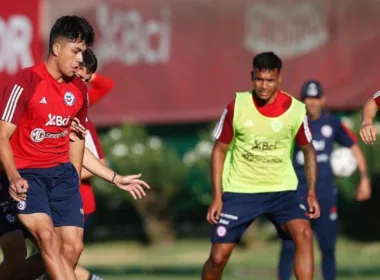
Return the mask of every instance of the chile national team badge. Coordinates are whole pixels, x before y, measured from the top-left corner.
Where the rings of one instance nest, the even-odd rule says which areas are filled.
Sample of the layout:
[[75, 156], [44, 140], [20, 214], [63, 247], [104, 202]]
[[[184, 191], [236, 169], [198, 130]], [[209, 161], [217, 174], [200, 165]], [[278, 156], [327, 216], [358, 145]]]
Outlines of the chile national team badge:
[[71, 92], [66, 92], [64, 96], [64, 101], [67, 106], [71, 106], [75, 104], [75, 97], [73, 93]]

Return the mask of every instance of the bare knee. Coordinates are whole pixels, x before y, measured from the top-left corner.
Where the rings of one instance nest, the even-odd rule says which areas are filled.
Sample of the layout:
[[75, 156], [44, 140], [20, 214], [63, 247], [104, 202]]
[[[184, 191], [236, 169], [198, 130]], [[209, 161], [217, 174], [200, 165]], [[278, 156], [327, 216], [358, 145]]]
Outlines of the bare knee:
[[54, 234], [54, 229], [43, 229], [45, 230], [41, 230], [35, 234], [35, 237], [40, 248], [42, 254], [46, 254], [50, 256], [57, 255], [59, 254], [59, 245], [57, 237], [55, 233]]
[[304, 243], [312, 243], [313, 239], [313, 232], [309, 224], [305, 224], [296, 229], [293, 235], [293, 238], [296, 244], [301, 242]]
[[232, 252], [233, 246], [232, 244], [231, 246], [227, 246], [218, 247], [220, 246], [215, 246], [212, 248], [208, 263], [211, 269], [215, 271], [222, 271], [226, 265]]
[[79, 240], [74, 241], [76, 242], [63, 242], [62, 247], [62, 253], [63, 255], [70, 265], [70, 266], [74, 267], [76, 266], [81, 254], [83, 250], [83, 242]]

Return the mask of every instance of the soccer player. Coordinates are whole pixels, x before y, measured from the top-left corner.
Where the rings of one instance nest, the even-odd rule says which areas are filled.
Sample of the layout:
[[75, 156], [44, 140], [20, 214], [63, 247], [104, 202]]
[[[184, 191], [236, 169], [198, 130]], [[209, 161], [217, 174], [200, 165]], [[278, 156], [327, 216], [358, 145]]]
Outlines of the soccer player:
[[[79, 77], [85, 82], [91, 85], [91, 89], [89, 92], [89, 101], [90, 106], [98, 101], [108, 93], [109, 93], [113, 86], [113, 81], [105, 77], [95, 74], [97, 67], [97, 58], [90, 48], [83, 53], [83, 62], [76, 74]], [[80, 191], [83, 203], [83, 207], [85, 218], [85, 222], [84, 227], [85, 231], [88, 229], [93, 215], [96, 209], [96, 201], [94, 192], [89, 179], [95, 175], [85, 168], [82, 167]], [[89, 118], [87, 121], [87, 129], [85, 137], [85, 142], [86, 148], [90, 150], [104, 165], [105, 163], [104, 156], [100, 141], [94, 125]], [[78, 280], [86, 280], [90, 279], [103, 280], [102, 278], [90, 272], [78, 264], [75, 272]]]
[[[316, 196], [316, 160], [315, 151], [311, 142], [311, 134], [307, 125], [306, 111], [304, 104], [278, 89], [281, 79], [282, 60], [272, 52], [265, 52], [255, 56], [253, 60], [253, 70], [251, 74], [253, 83], [253, 91], [236, 93], [235, 100], [229, 103], [214, 131], [215, 143], [212, 154], [212, 172], [213, 200], [208, 210], [207, 219], [213, 225], [212, 236], [212, 246], [210, 255], [203, 268], [203, 280], [221, 280], [223, 270], [235, 246], [251, 222], [261, 215], [266, 215], [276, 227], [281, 237], [294, 240], [296, 244], [295, 272], [298, 279], [306, 280], [313, 279], [313, 255], [312, 232], [308, 218], [319, 218], [320, 212]], [[300, 202], [296, 193], [297, 179], [291, 160], [294, 140], [298, 143], [305, 155], [308, 188], [307, 201], [309, 205], [309, 213], [299, 206]]]
[[93, 45], [94, 33], [92, 26], [83, 18], [75, 16], [65, 16], [58, 19], [51, 30], [49, 41], [49, 54], [46, 61], [35, 66], [21, 70], [4, 90], [0, 105], [0, 146], [0, 159], [10, 184], [8, 193], [17, 203], [16, 210], [19, 219], [36, 240], [40, 248], [47, 272], [54, 279], [75, 279], [74, 271], [83, 247], [82, 239], [83, 231], [83, 214], [82, 203], [79, 191], [79, 174], [82, 165], [84, 148], [84, 139], [76, 134], [72, 135], [77, 141], [69, 142], [69, 127], [72, 119], [77, 116], [83, 124], [87, 115], [87, 87], [75, 74], [82, 59], [82, 53], [87, 47]]
[[[337, 236], [337, 189], [334, 183], [334, 178], [330, 163], [330, 159], [334, 144], [337, 143], [351, 149], [358, 163], [358, 168], [361, 175], [361, 180], [358, 188], [357, 199], [362, 201], [370, 198], [371, 192], [370, 181], [367, 172], [367, 167], [365, 159], [359, 147], [356, 143], [356, 136], [342, 122], [339, 118], [328, 112], [322, 109], [325, 102], [322, 85], [317, 80], [311, 80], [305, 82], [301, 89], [301, 94], [303, 102], [305, 103], [310, 127], [313, 134], [313, 144], [317, 154], [318, 169], [317, 188], [317, 196], [321, 211], [321, 216], [317, 219], [311, 221], [315, 233], [318, 241], [322, 257], [322, 272], [325, 280], [332, 280], [336, 278], [336, 268], [335, 251]], [[279, 279], [284, 280], [288, 280], [291, 278], [293, 261], [295, 252], [295, 247], [293, 241], [289, 240], [284, 240], [280, 257], [279, 268]], [[296, 147], [293, 162], [298, 178], [298, 194], [301, 200], [304, 200], [307, 195], [307, 181], [304, 170], [304, 159], [303, 154], [299, 147]]]
[[[45, 272], [40, 253], [28, 258], [25, 262], [26, 249], [23, 237], [29, 237], [28, 233], [21, 229], [22, 228], [16, 217], [8, 211], [9, 203], [7, 200], [3, 200], [0, 204], [3, 208], [0, 212], [0, 221], [1, 225], [0, 236], [0, 245], [3, 250], [4, 258], [3, 262], [0, 266], [0, 274], [5, 279], [34, 279]], [[104, 162], [98, 159], [103, 157], [100, 142], [96, 133], [95, 128], [91, 122], [87, 122], [86, 147], [81, 177], [88, 177], [94, 174], [114, 184], [120, 188], [129, 191], [134, 198], [145, 196], [145, 192], [139, 186], [149, 187], [146, 183], [138, 179], [139, 175], [125, 176], [114, 175], [117, 174], [104, 166]], [[87, 49], [83, 54], [83, 60], [87, 66], [81, 64], [79, 70], [75, 73], [84, 81], [91, 78], [91, 74], [96, 71], [97, 61], [91, 50]], [[86, 270], [78, 265], [76, 271], [77, 279], [102, 279], [99, 277], [90, 273]], [[88, 195], [84, 196], [81, 191], [83, 202], [83, 209], [90, 208], [93, 201], [90, 200]], [[96, 88], [98, 93], [97, 97], [106, 95], [105, 89], [111, 90], [106, 86], [101, 87], [101, 83]], [[78, 132], [83, 134], [85, 128], [72, 125], [72, 128], [79, 128]], [[87, 215], [89, 211], [84, 210], [85, 216], [85, 224], [88, 223]], [[91, 170], [89, 172], [86, 167]]]

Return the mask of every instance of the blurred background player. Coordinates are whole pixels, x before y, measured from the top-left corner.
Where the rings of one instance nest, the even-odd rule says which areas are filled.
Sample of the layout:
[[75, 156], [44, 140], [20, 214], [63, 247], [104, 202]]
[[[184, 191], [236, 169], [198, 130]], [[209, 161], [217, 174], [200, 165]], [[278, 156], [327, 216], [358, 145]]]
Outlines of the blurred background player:
[[[334, 144], [337, 143], [346, 147], [350, 148], [357, 161], [359, 170], [361, 177], [357, 193], [357, 199], [361, 201], [369, 199], [371, 195], [370, 181], [367, 172], [367, 166], [366, 161], [360, 148], [356, 143], [356, 138], [353, 132], [348, 129], [338, 117], [324, 110], [323, 107], [325, 100], [321, 83], [315, 80], [305, 81], [301, 89], [302, 101], [305, 103], [310, 127], [313, 134], [313, 144], [317, 154], [318, 169], [317, 190], [317, 195], [321, 210], [321, 216], [317, 219], [311, 221], [317, 238], [322, 257], [322, 269], [324, 280], [333, 280], [336, 276], [336, 269], [335, 250], [337, 235], [337, 189], [334, 183], [334, 177], [331, 166], [330, 160]], [[280, 256], [279, 267], [279, 274], [280, 280], [288, 280], [291, 278], [295, 248], [293, 241], [289, 240], [284, 240]], [[298, 196], [304, 201], [307, 194], [307, 180], [304, 170], [304, 159], [303, 154], [297, 144], [295, 150], [293, 162], [297, 175], [299, 181], [298, 186]]]
[[[94, 104], [110, 92], [113, 86], [113, 81], [100, 75], [95, 74], [97, 67], [97, 58], [90, 48], [83, 53], [83, 62], [76, 74], [80, 78], [89, 85], [89, 102], [90, 106]], [[88, 230], [92, 217], [96, 210], [96, 201], [94, 191], [89, 179], [95, 175], [85, 168], [82, 167], [80, 191], [83, 203], [83, 207], [85, 218], [85, 224], [84, 226], [85, 232]], [[86, 126], [87, 128], [85, 138], [85, 145], [104, 165], [105, 163], [104, 154], [102, 149], [100, 140], [95, 127], [90, 118], [88, 117]], [[90, 273], [89, 271], [78, 265], [75, 272], [78, 280], [102, 280], [102, 278]]]
[[307, 198], [310, 208], [310, 218], [319, 218], [319, 208], [315, 193], [316, 163], [315, 151], [311, 142], [311, 135], [307, 125], [306, 111], [304, 104], [278, 89], [281, 79], [282, 60], [272, 52], [258, 54], [254, 57], [252, 74], [253, 92], [236, 93], [235, 100], [228, 105], [214, 131], [215, 143], [212, 154], [212, 166], [213, 200], [208, 210], [207, 219], [214, 226], [212, 232], [212, 246], [209, 258], [203, 266], [203, 280], [220, 280], [224, 269], [236, 244], [240, 239], [251, 222], [261, 215], [266, 215], [276, 227], [281, 237], [294, 239], [297, 245], [295, 270], [297, 279], [308, 280], [313, 279], [314, 260], [313, 255], [312, 232], [305, 209], [299, 207], [300, 203], [296, 193], [297, 179], [289, 154], [292, 150], [293, 141], [297, 142], [305, 154], [308, 180], [308, 189]]

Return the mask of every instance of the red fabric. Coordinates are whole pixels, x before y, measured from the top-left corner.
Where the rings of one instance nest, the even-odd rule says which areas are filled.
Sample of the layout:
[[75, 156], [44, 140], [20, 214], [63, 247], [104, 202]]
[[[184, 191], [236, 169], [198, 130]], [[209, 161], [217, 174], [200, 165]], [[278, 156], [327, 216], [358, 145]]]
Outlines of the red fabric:
[[[84, 214], [87, 215], [96, 212], [96, 200], [92, 185], [91, 184], [89, 179], [85, 179], [87, 180], [82, 180], [80, 187], [80, 191], [83, 203]], [[96, 156], [100, 159], [104, 159], [104, 154], [101, 145], [100, 140], [95, 127], [91, 120], [88, 120], [87, 124], [86, 147]]]
[[[280, 116], [289, 109], [292, 101], [291, 97], [284, 93], [278, 90], [277, 96], [273, 103], [267, 105], [261, 106], [257, 103], [252, 94], [253, 103], [261, 114], [267, 117], [276, 117]], [[231, 101], [228, 105], [223, 114], [217, 126], [218, 127], [222, 121], [223, 124], [221, 134], [214, 134], [219, 142], [227, 144], [231, 143], [233, 136], [233, 125], [234, 105], [235, 101]], [[308, 127], [304, 127], [304, 123], [302, 123], [297, 133], [296, 138], [296, 143], [301, 146], [309, 143], [311, 139], [307, 138], [307, 131]]]
[[55, 166], [59, 164], [69, 162], [69, 130], [72, 118], [77, 117], [84, 125], [87, 113], [87, 91], [85, 83], [75, 76], [71, 82], [65, 82], [59, 83], [49, 74], [44, 63], [20, 71], [8, 85], [2, 93], [0, 104], [0, 116], [2, 120], [15, 124], [17, 127], [10, 141], [13, 152], [16, 165], [18, 169], [25, 168], [46, 168]]
[[110, 92], [114, 85], [114, 82], [110, 79], [104, 76], [97, 74], [96, 74], [94, 78], [90, 83], [89, 96], [89, 104], [92, 105], [98, 102]]
[[357, 142], [357, 138], [353, 131], [347, 127], [344, 123], [341, 122], [342, 129], [343, 128], [346, 132], [347, 134], [352, 140], [356, 145]]

